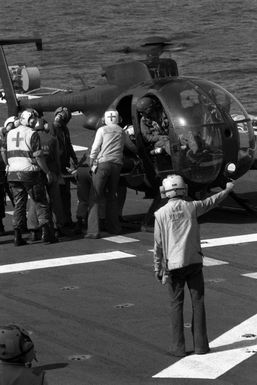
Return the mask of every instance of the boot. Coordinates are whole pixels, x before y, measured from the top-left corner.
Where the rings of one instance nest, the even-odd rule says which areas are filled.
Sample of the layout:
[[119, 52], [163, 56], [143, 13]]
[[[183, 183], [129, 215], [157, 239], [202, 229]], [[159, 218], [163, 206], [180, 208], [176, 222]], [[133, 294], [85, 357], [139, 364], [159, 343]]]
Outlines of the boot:
[[76, 225], [75, 223], [74, 234], [82, 234], [82, 229], [83, 221], [81, 217], [78, 217], [77, 220]]
[[50, 243], [54, 243], [58, 242], [58, 237], [57, 239], [53, 231], [52, 232], [48, 224], [44, 224], [42, 227], [42, 238], [41, 238], [43, 242], [47, 244]]
[[31, 230], [31, 242], [35, 242], [39, 241], [41, 237], [40, 236], [39, 230]]
[[20, 230], [16, 229], [14, 231], [14, 244], [15, 246], [19, 246], [26, 245], [27, 243], [23, 238], [22, 240], [22, 235]]

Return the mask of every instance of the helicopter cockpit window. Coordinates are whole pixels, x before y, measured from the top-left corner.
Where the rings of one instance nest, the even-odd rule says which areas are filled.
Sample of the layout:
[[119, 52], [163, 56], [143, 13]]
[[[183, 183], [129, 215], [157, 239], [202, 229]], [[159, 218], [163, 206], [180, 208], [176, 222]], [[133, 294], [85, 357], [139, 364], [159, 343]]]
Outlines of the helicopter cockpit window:
[[255, 144], [254, 133], [251, 120], [246, 111], [240, 102], [231, 94], [223, 88], [215, 84], [210, 84], [213, 86], [211, 87], [201, 83], [201, 87], [209, 94], [211, 99], [214, 100], [218, 107], [227, 118], [233, 121], [236, 126], [239, 138], [238, 160], [239, 162], [238, 167], [238, 171], [240, 174], [240, 166], [243, 167], [247, 164], [251, 163], [252, 161]]
[[216, 178], [219, 173], [223, 158], [222, 145], [222, 138], [219, 126], [224, 124], [224, 120], [219, 110], [213, 101], [203, 92], [189, 82], [185, 84], [185, 82], [181, 83], [177, 82], [176, 85], [176, 95], [174, 91], [172, 100], [174, 105], [170, 104], [171, 115], [171, 119], [174, 129], [174, 136], [171, 141], [175, 144], [171, 146], [173, 161], [177, 168], [183, 171], [184, 176], [191, 181], [198, 183], [208, 183]]

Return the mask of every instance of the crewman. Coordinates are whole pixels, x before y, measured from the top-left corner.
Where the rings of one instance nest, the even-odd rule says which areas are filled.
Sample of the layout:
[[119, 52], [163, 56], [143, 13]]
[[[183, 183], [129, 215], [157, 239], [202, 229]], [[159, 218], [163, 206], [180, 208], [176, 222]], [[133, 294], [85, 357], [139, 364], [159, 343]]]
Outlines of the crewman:
[[141, 115], [140, 123], [140, 127], [141, 133], [145, 142], [148, 146], [152, 155], [153, 154], [163, 151], [165, 151], [170, 155], [168, 131], [169, 132], [168, 126], [169, 126], [167, 117], [164, 112], [160, 103], [155, 100], [149, 96], [145, 96], [138, 100], [137, 105], [137, 110]]
[[90, 165], [92, 174], [93, 192], [93, 198], [90, 204], [88, 222], [88, 230], [86, 238], [100, 238], [99, 217], [99, 206], [101, 201], [103, 201], [106, 192], [106, 209], [105, 213], [106, 225], [109, 233], [118, 234], [121, 232], [121, 227], [119, 223], [117, 193], [121, 169], [123, 162], [124, 134], [122, 127], [119, 124], [119, 114], [117, 110], [113, 109], [110, 109], [104, 113], [104, 119], [105, 125], [102, 126], [97, 130], [91, 150], [90, 155]]
[[14, 324], [4, 326], [0, 326], [0, 385], [47, 385], [48, 383], [45, 374], [45, 372], [38, 368], [32, 366], [32, 361], [36, 359], [34, 348], [34, 344], [28, 332], [23, 328]]
[[54, 121], [51, 129], [51, 133], [57, 137], [59, 145], [60, 160], [61, 170], [62, 174], [67, 176], [64, 180], [64, 183], [60, 185], [60, 189], [61, 193], [62, 203], [64, 210], [65, 222], [65, 226], [72, 226], [71, 200], [70, 183], [70, 179], [67, 172], [67, 168], [71, 168], [71, 159], [75, 168], [77, 166], [78, 160], [76, 154], [74, 150], [71, 142], [69, 130], [67, 125], [72, 117], [71, 113], [69, 109], [65, 107], [58, 107], [54, 113]]
[[[52, 234], [53, 234], [54, 230], [56, 235], [60, 234], [64, 224], [64, 217], [63, 208], [60, 190], [60, 184], [64, 184], [64, 181], [61, 175], [61, 170], [59, 152], [59, 146], [57, 138], [50, 133], [48, 122], [42, 117], [38, 119], [38, 120], [34, 128], [38, 133], [40, 138], [41, 146], [46, 162], [47, 166], [52, 173], [53, 179], [51, 184], [46, 183], [46, 187], [49, 201], [50, 211], [50, 225]], [[39, 225], [34, 202], [30, 199], [28, 214], [28, 227], [32, 234], [32, 241], [38, 240], [39, 233], [38, 230]], [[57, 241], [57, 237], [52, 235], [52, 242]]]
[[14, 213], [13, 217], [14, 237], [14, 242], [15, 246], [20, 246], [27, 243], [22, 237], [22, 231], [24, 227], [24, 222], [26, 222], [26, 207], [28, 195], [35, 203], [37, 215], [42, 232], [44, 242], [47, 242], [51, 236], [49, 228], [49, 209], [42, 170], [46, 175], [48, 183], [52, 183], [52, 175], [46, 164], [41, 147], [40, 138], [37, 132], [33, 130], [36, 124], [38, 117], [37, 111], [31, 109], [27, 109], [22, 112], [20, 116], [20, 125], [8, 132], [5, 148], [6, 152], [7, 170], [7, 178], [14, 201]]
[[6, 191], [8, 194], [12, 201], [12, 198], [9, 190], [9, 186], [6, 179], [6, 171], [5, 173], [7, 159], [6, 157], [6, 153], [4, 149], [4, 147], [6, 143], [6, 136], [9, 131], [19, 125], [19, 119], [15, 116], [11, 116], [4, 122], [4, 126], [0, 128], [0, 147], [1, 151], [0, 158], [0, 236], [5, 234], [5, 231], [3, 223], [3, 219], [5, 216], [5, 207]]
[[162, 196], [169, 198], [168, 202], [155, 213], [154, 236], [154, 270], [157, 280], [163, 283], [167, 282], [169, 291], [171, 310], [171, 335], [170, 354], [174, 356], [181, 357], [186, 355], [183, 317], [184, 287], [186, 282], [189, 289], [192, 303], [192, 325], [193, 345], [195, 354], [204, 354], [210, 352], [207, 333], [204, 299], [204, 282], [202, 269], [203, 261], [203, 256], [200, 241], [200, 232], [197, 218], [219, 204], [222, 200], [226, 198], [233, 188], [233, 182], [227, 182], [225, 189], [203, 200], [195, 201], [188, 200], [187, 186], [183, 179], [180, 175], [169, 175], [162, 181], [161, 192]]

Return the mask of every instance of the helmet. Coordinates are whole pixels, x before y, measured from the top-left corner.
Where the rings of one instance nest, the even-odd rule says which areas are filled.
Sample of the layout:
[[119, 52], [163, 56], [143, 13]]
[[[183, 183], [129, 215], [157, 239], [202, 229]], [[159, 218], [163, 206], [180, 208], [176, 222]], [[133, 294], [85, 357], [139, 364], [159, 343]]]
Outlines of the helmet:
[[38, 119], [34, 128], [34, 130], [39, 131], [49, 131], [48, 124], [48, 122], [43, 118], [38, 118]]
[[17, 360], [18, 359], [30, 352], [34, 353], [34, 345], [27, 331], [19, 326], [11, 324], [6, 326], [0, 326], [0, 360], [7, 361]]
[[4, 123], [4, 128], [8, 128], [6, 127], [10, 124], [12, 124], [13, 127], [11, 128], [17, 127], [18, 123], [19, 125], [19, 120], [16, 116], [12, 116], [7, 119], [6, 120]]
[[104, 115], [104, 120], [106, 125], [118, 124], [119, 122], [119, 114], [117, 110], [113, 109], [114, 110], [107, 110]]
[[58, 115], [58, 119], [65, 121], [67, 123], [71, 118], [71, 114], [70, 110], [66, 107], [59, 107], [55, 110], [54, 115], [56, 119]]
[[138, 100], [136, 107], [138, 112], [145, 113], [145, 114], [149, 114], [154, 106], [155, 102], [154, 101], [151, 97], [147, 97], [147, 96]]
[[29, 122], [30, 118], [38, 118], [39, 115], [38, 114], [36, 110], [32, 109], [27, 109], [23, 111], [20, 116], [20, 124], [24, 126], [29, 126]]
[[187, 194], [187, 184], [185, 183], [183, 179], [180, 175], [174, 175], [176, 174], [172, 175], [168, 175], [162, 182], [162, 186], [160, 187], [160, 191], [163, 197], [174, 198], [172, 197], [181, 196], [186, 196]]

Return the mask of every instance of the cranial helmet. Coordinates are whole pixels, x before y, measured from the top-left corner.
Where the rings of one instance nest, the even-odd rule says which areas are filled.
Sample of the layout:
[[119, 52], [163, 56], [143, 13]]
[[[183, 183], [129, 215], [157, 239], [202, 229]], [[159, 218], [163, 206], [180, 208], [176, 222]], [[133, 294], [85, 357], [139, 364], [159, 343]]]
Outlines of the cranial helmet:
[[28, 126], [30, 118], [38, 118], [39, 115], [38, 114], [36, 110], [32, 109], [27, 109], [23, 111], [20, 116], [20, 124], [24, 126]]
[[150, 113], [155, 103], [153, 99], [150, 97], [149, 97], [145, 96], [147, 97], [142, 97], [142, 98], [138, 100], [137, 105], [136, 107], [138, 112], [145, 113], [147, 114]]
[[113, 109], [114, 110], [107, 110], [104, 115], [104, 120], [106, 125], [118, 124], [119, 122], [119, 114], [117, 110]]
[[178, 196], [186, 196], [188, 187], [181, 176], [177, 175], [173, 174], [175, 175], [168, 175], [162, 182], [162, 186], [160, 187], [160, 191], [163, 198], [164, 197], [172, 198]]
[[10, 324], [12, 325], [0, 326], [0, 360], [6, 361], [10, 361], [22, 359], [27, 353], [32, 352], [32, 357], [34, 357], [34, 345], [27, 331], [19, 326]]
[[55, 118], [65, 121], [67, 124], [71, 118], [71, 114], [70, 110], [66, 107], [58, 107], [54, 113]]
[[[11, 129], [17, 127], [19, 123], [20, 123], [18, 118], [16, 116], [12, 116], [7, 119], [6, 120], [4, 123], [4, 128], [7, 128], [8, 125], [11, 124]], [[8, 129], [7, 131], [9, 131]]]

